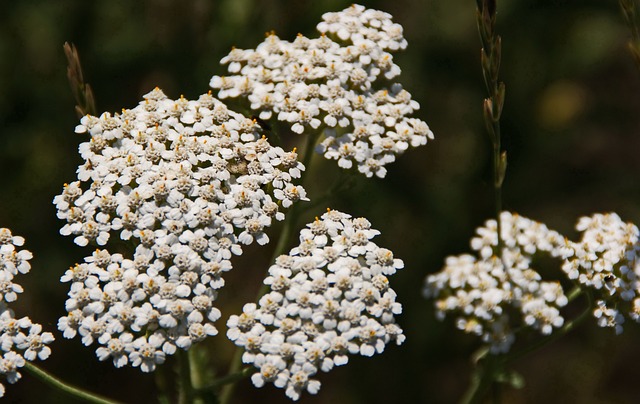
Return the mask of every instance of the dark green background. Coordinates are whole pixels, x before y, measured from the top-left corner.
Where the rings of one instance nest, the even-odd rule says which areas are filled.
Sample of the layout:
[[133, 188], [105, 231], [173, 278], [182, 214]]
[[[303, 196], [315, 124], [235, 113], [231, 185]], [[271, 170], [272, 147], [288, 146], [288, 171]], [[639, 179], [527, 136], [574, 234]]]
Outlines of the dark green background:
[[[0, 12], [0, 224], [27, 238], [26, 247], [34, 253], [32, 272], [20, 281], [26, 289], [14, 310], [56, 332], [53, 355], [42, 366], [70, 381], [126, 402], [153, 402], [153, 377], [131, 369], [117, 370], [109, 363], [99, 363], [92, 349], [83, 348], [79, 340], [64, 340], [54, 326], [64, 311], [67, 287], [57, 282], [63, 272], [88, 253], [60, 234], [52, 200], [66, 182], [73, 181], [79, 160], [76, 147], [84, 138], [72, 131], [77, 122], [61, 44], [68, 40], [77, 44], [86, 78], [94, 88], [99, 112], [135, 107], [142, 95], [158, 85], [171, 97], [195, 98], [208, 90], [210, 76], [226, 72], [218, 62], [233, 46], [251, 48], [261, 42], [265, 31], [275, 30], [281, 38], [292, 40], [298, 32], [315, 37], [315, 26], [324, 12], [341, 10], [351, 4], [345, 1], [207, 0], [180, 1], [164, 0], [131, 1], [127, 0], [2, 1]], [[366, 5], [387, 11], [404, 27], [409, 49], [395, 58], [403, 71], [400, 80], [422, 106], [417, 116], [427, 121], [437, 138], [427, 146], [408, 152], [391, 166], [386, 180], [360, 178], [352, 189], [334, 197], [328, 206], [367, 218], [383, 233], [375, 240], [406, 261], [406, 268], [390, 280], [405, 308], [399, 321], [408, 338], [405, 344], [372, 358], [352, 358], [348, 365], [320, 376], [323, 385], [318, 397], [304, 396], [301, 403], [450, 403], [458, 399], [467, 386], [471, 369], [469, 358], [478, 341], [455, 330], [451, 321], [436, 322], [432, 303], [420, 296], [424, 277], [440, 269], [446, 255], [465, 253], [475, 228], [493, 214], [489, 141], [484, 131], [481, 106], [485, 92], [479, 64], [479, 47], [474, 0], [370, 1]], [[504, 40], [501, 76], [508, 87], [502, 127], [509, 163], [504, 192], [504, 208], [541, 221], [574, 239], [577, 217], [595, 212], [617, 211], [624, 219], [640, 223], [640, 101], [640, 75], [625, 48], [629, 33], [615, 1], [589, 0], [507, 0], [498, 2], [498, 30]], [[515, 363], [528, 385], [522, 390], [503, 390], [504, 403], [629, 403], [640, 399], [636, 373], [640, 352], [640, 324], [626, 324], [624, 334], [618, 337], [588, 321], [568, 336]], [[248, 248], [237, 264], [220, 296], [224, 319], [254, 297], [274, 244], [267, 249]], [[16, 386], [7, 386], [6, 402], [68, 402], [65, 398], [26, 374]], [[283, 392], [270, 387], [257, 390], [246, 380], [238, 385], [237, 402], [288, 402]], [[311, 199], [322, 195], [326, 179], [338, 175], [336, 163], [317, 160], [308, 190]], [[234, 346], [222, 336], [210, 341], [212, 359], [222, 375]], [[561, 277], [556, 262], [543, 269], [547, 278]], [[304, 219], [323, 213], [324, 206]]]

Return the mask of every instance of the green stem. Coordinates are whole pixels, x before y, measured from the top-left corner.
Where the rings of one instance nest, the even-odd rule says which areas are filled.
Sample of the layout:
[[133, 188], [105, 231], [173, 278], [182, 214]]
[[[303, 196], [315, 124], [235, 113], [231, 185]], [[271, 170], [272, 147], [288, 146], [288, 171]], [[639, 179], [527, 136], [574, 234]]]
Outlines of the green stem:
[[476, 396], [481, 396], [477, 393], [481, 390], [481, 385], [484, 379], [482, 371], [477, 367], [471, 376], [471, 381], [460, 402], [460, 404], [471, 404]]
[[171, 402], [169, 395], [167, 383], [167, 373], [168, 369], [164, 366], [160, 366], [155, 369], [154, 376], [154, 380], [157, 392], [157, 399], [160, 404], [170, 404]]
[[482, 363], [477, 364], [476, 368], [471, 377], [471, 382], [469, 387], [463, 396], [460, 402], [462, 404], [475, 404], [480, 402], [486, 394], [490, 387], [494, 383], [495, 377], [493, 376], [497, 373], [495, 369], [496, 365], [496, 357], [489, 353], [488, 356], [483, 359]]
[[63, 47], [68, 62], [67, 71], [67, 77], [76, 102], [75, 109], [79, 119], [88, 114], [96, 115], [95, 99], [90, 85], [84, 81], [82, 68], [77, 50], [74, 44], [66, 42]]
[[239, 373], [240, 369], [242, 365], [242, 359], [243, 351], [240, 347], [236, 347], [234, 353], [228, 373], [225, 377], [215, 380], [212, 386], [216, 387], [224, 385], [224, 386], [219, 396], [220, 402], [221, 404], [225, 404], [229, 403], [234, 390], [235, 385], [235, 381], [231, 383], [221, 383], [220, 380], [221, 380], [235, 374]]
[[576, 294], [576, 296], [583, 293], [587, 296], [588, 303], [587, 307], [574, 319], [566, 324], [557, 331], [540, 339], [530, 346], [522, 350], [505, 355], [505, 363], [513, 361], [558, 339], [567, 334], [574, 329], [586, 319], [593, 310], [593, 301], [591, 295], [586, 292], [581, 292]]
[[[580, 287], [581, 286], [576, 285], [567, 295], [568, 304], [570, 302], [571, 302], [584, 293]], [[590, 295], [587, 294], [587, 295], [590, 300]]]
[[253, 367], [249, 366], [243, 369], [233, 373], [228, 374], [228, 375], [220, 378], [216, 380], [205, 388], [208, 390], [218, 388], [218, 387], [234, 383], [247, 377], [251, 375], [253, 371]]
[[325, 204], [327, 200], [334, 196], [340, 194], [344, 190], [348, 190], [353, 188], [355, 184], [355, 175], [353, 171], [349, 171], [340, 169], [339, 174], [334, 183], [325, 194], [319, 197], [314, 198], [308, 205], [309, 211], [319, 206], [324, 205], [327, 207]]
[[203, 346], [199, 344], [190, 348], [187, 352], [191, 377], [192, 397], [191, 404], [218, 404], [219, 402], [217, 394], [218, 393], [217, 388], [209, 387], [205, 387], [206, 372], [204, 371], [205, 363], [202, 362], [207, 356], [207, 352], [202, 352]]
[[497, 384], [496, 379], [504, 370], [507, 365], [524, 356], [556, 340], [572, 331], [588, 317], [592, 310], [593, 300], [590, 294], [575, 287], [569, 294], [571, 300], [582, 294], [586, 295], [588, 302], [587, 308], [574, 319], [555, 332], [538, 340], [533, 344], [519, 351], [511, 352], [504, 355], [492, 355], [486, 347], [480, 348], [480, 353], [473, 356], [479, 359], [475, 370], [472, 376], [470, 385], [460, 402], [465, 404], [478, 403], [485, 397], [490, 387]]
[[191, 384], [195, 390], [203, 385], [203, 378], [201, 366], [201, 363], [198, 357], [198, 345], [191, 347], [187, 352], [189, 362], [191, 378]]
[[624, 16], [626, 22], [631, 34], [631, 37], [628, 43], [629, 50], [638, 69], [640, 69], [640, 31], [638, 27], [638, 14], [636, 8], [636, 4], [635, 0], [619, 0], [619, 4]]
[[323, 132], [323, 128], [319, 128], [314, 134], [308, 134], [303, 156], [302, 163], [305, 167], [305, 171], [303, 172], [300, 180], [303, 185], [305, 180], [305, 179], [310, 171], [311, 161], [314, 154], [316, 143], [319, 138], [321, 133]]
[[191, 372], [190, 359], [188, 354], [181, 350], [177, 352], [178, 366], [179, 387], [178, 396], [178, 404], [188, 404], [192, 402], [193, 396], [193, 388], [191, 378]]
[[91, 403], [104, 404], [115, 404], [119, 401], [108, 399], [96, 394], [88, 392], [82, 389], [75, 387], [64, 382], [36, 366], [30, 362], [26, 362], [23, 368], [36, 377], [45, 383], [56, 389], [64, 392], [74, 397]]
[[499, 121], [496, 125], [497, 136], [497, 140], [494, 145], [493, 152], [494, 159], [493, 160], [493, 182], [494, 186], [495, 214], [497, 222], [498, 250], [500, 253], [500, 257], [502, 260], [502, 252], [504, 244], [501, 229], [502, 229], [500, 215], [502, 211], [502, 183], [499, 179], [500, 163], [500, 134]]
[[495, 34], [496, 10], [496, 0], [477, 0], [477, 24], [481, 42], [481, 63], [483, 75], [488, 97], [483, 102], [483, 113], [487, 132], [491, 140], [493, 148], [492, 170], [498, 243], [497, 250], [501, 258], [503, 243], [502, 239], [500, 214], [502, 210], [502, 186], [506, 171], [506, 152], [502, 151], [501, 140], [500, 119], [504, 102], [505, 88], [504, 84], [500, 82], [498, 76], [501, 60], [501, 37]]

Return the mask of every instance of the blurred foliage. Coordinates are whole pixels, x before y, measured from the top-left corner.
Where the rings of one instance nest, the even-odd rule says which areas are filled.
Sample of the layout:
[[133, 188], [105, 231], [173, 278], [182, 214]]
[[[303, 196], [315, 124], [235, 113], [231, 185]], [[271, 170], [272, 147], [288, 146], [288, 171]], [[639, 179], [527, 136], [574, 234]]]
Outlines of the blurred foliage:
[[[0, 169], [3, 177], [0, 198], [0, 224], [27, 238], [26, 247], [34, 253], [33, 269], [23, 282], [25, 290], [16, 314], [30, 316], [53, 332], [63, 308], [67, 288], [57, 281], [63, 272], [86, 254], [69, 239], [60, 237], [52, 199], [73, 178], [78, 164], [75, 103], [66, 78], [65, 40], [77, 45], [86, 80], [94, 90], [98, 111], [115, 111], [136, 105], [142, 95], [158, 85], [171, 97], [194, 98], [207, 91], [211, 75], [225, 71], [218, 62], [233, 46], [251, 48], [261, 42], [264, 32], [274, 30], [281, 38], [291, 40], [299, 32], [312, 36], [323, 12], [345, 9], [350, 2], [337, 0], [228, 0], [60, 1], [32, 0], [0, 4]], [[492, 214], [489, 144], [482, 120], [482, 100], [485, 95], [479, 61], [479, 42], [475, 22], [475, 3], [470, 0], [401, 0], [366, 2], [369, 7], [385, 10], [404, 26], [409, 48], [396, 59], [403, 71], [400, 80], [422, 106], [419, 114], [436, 133], [436, 140], [399, 158], [385, 180], [358, 178], [350, 191], [333, 197], [329, 206], [368, 218], [382, 234], [377, 241], [405, 260], [406, 268], [391, 280], [406, 310], [399, 320], [408, 338], [406, 343], [374, 358], [353, 358], [349, 365], [320, 376], [323, 386], [318, 397], [306, 396], [300, 402], [378, 403], [401, 402], [447, 403], [456, 401], [466, 388], [471, 368], [469, 358], [478, 341], [455, 330], [451, 321], [435, 321], [432, 304], [421, 297], [423, 277], [440, 269], [446, 255], [465, 253], [473, 230]], [[502, 122], [504, 145], [510, 156], [504, 192], [504, 207], [540, 221], [572, 237], [577, 217], [599, 211], [616, 211], [625, 219], [640, 224], [640, 113], [640, 75], [626, 49], [629, 33], [616, 3], [597, 0], [500, 0], [497, 29], [503, 40], [502, 78], [508, 87]], [[618, 338], [589, 321], [567, 337], [519, 361], [514, 367], [526, 378], [524, 390], [504, 390], [505, 403], [549, 402], [612, 403], [635, 402], [640, 395], [633, 381], [636, 363], [640, 355], [640, 325], [630, 324]], [[154, 389], [151, 375], [98, 362], [92, 350], [56, 335], [53, 356], [42, 366], [69, 381], [126, 402], [150, 402]], [[236, 264], [218, 300], [228, 316], [254, 297], [270, 257], [269, 249], [249, 248]], [[27, 375], [17, 385], [7, 387], [8, 402], [70, 402]], [[257, 391], [246, 379], [238, 388], [237, 402], [288, 402], [282, 391], [267, 387]], [[309, 196], [319, 196], [340, 173], [334, 163], [316, 159], [316, 175], [310, 179]], [[213, 338], [208, 350], [219, 374], [223, 375], [234, 346], [223, 337]], [[557, 268], [549, 266], [547, 276], [558, 277]]]

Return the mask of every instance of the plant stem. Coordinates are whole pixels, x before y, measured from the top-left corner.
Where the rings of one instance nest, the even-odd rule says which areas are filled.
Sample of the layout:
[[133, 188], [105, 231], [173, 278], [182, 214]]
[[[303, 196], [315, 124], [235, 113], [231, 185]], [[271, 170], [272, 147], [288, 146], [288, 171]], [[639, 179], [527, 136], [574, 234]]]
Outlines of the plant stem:
[[211, 389], [225, 385], [231, 384], [251, 375], [252, 367], [245, 367], [245, 368], [236, 372], [228, 374], [228, 375], [220, 378], [216, 380], [206, 388]]
[[571, 302], [581, 295], [583, 293], [582, 289], [578, 286], [576, 285], [567, 295], [567, 299], [568, 303]]
[[501, 142], [500, 119], [504, 103], [505, 91], [504, 83], [500, 82], [498, 76], [501, 60], [501, 37], [495, 33], [496, 11], [496, 0], [477, 0], [477, 22], [481, 43], [481, 63], [483, 75], [488, 96], [483, 103], [483, 112], [486, 129], [492, 143], [492, 158], [495, 216], [497, 221], [498, 251], [501, 257], [503, 243], [501, 231], [500, 214], [502, 210], [502, 185], [505, 177], [507, 161], [506, 152], [502, 150]]
[[188, 404], [192, 402], [193, 396], [193, 389], [191, 377], [191, 372], [190, 359], [188, 353], [181, 350], [177, 352], [178, 366], [178, 373], [179, 381], [178, 385], [179, 389], [178, 394], [178, 404]]
[[493, 372], [490, 371], [492, 363], [495, 358], [490, 355], [485, 359], [483, 364], [477, 364], [476, 368], [471, 377], [471, 382], [469, 387], [463, 396], [460, 402], [462, 404], [474, 404], [479, 402], [485, 395], [488, 388], [493, 381], [493, 377], [487, 377], [487, 375], [492, 375]]
[[505, 363], [518, 359], [523, 356], [548, 344], [567, 334], [575, 328], [585, 320], [591, 312], [593, 308], [593, 303], [591, 295], [585, 292], [588, 302], [587, 307], [574, 319], [566, 324], [557, 331], [540, 339], [530, 346], [519, 351], [507, 354]]
[[197, 355], [199, 353], [198, 348], [198, 344], [187, 351], [188, 358], [189, 362], [191, 377], [191, 385], [195, 391], [203, 385], [203, 378], [201, 366], [201, 363]]
[[71, 89], [77, 104], [76, 103], [75, 109], [79, 119], [88, 114], [96, 116], [96, 109], [94, 96], [90, 85], [84, 81], [82, 68], [77, 50], [74, 44], [72, 43], [65, 42], [63, 48], [68, 61], [67, 76]]
[[56, 389], [64, 392], [74, 397], [87, 402], [101, 404], [115, 404], [119, 401], [112, 400], [76, 387], [68, 384], [55, 377], [44, 370], [29, 362], [25, 362], [24, 369], [45, 383]]
[[638, 69], [640, 70], [640, 31], [638, 27], [638, 15], [636, 7], [635, 0], [619, 0], [619, 4], [624, 16], [626, 23], [630, 30], [631, 36], [628, 45], [629, 50]]
[[159, 366], [154, 373], [154, 381], [157, 391], [157, 399], [160, 404], [170, 404], [171, 402], [168, 392], [167, 385], [167, 369], [163, 366]]
[[[578, 289], [577, 293], [575, 288], [568, 294], [573, 298], [582, 294], [586, 295], [588, 302], [587, 307], [574, 319], [555, 332], [538, 340], [533, 344], [521, 350], [502, 355], [494, 355], [490, 353], [486, 347], [481, 348], [481, 353], [473, 356], [479, 358], [476, 368], [472, 376], [470, 385], [460, 402], [465, 404], [478, 403], [485, 397], [490, 387], [497, 384], [497, 379], [504, 370], [507, 365], [524, 356], [552, 342], [569, 333], [585, 320], [591, 312], [593, 304], [591, 295]], [[494, 403], [496, 399], [494, 394]]]
[[242, 358], [243, 352], [240, 347], [236, 347], [234, 353], [229, 370], [226, 376], [222, 378], [215, 380], [211, 387], [224, 386], [219, 396], [220, 402], [222, 404], [227, 404], [229, 403], [234, 390], [235, 384], [234, 382], [241, 379], [235, 379], [230, 383], [222, 383], [219, 381], [230, 377], [233, 375], [239, 373], [240, 369], [242, 365]]

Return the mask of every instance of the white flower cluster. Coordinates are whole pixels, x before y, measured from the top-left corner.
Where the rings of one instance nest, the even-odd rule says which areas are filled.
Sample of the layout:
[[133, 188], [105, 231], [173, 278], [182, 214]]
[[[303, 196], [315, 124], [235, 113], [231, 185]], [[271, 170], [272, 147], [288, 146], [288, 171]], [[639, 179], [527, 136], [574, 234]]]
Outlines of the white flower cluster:
[[596, 214], [590, 217], [582, 217], [576, 226], [577, 230], [582, 232], [582, 237], [579, 243], [570, 243], [574, 254], [565, 260], [563, 269], [571, 280], [576, 280], [597, 298], [594, 314], [600, 327], [613, 327], [618, 334], [622, 332], [626, 317], [640, 322], [640, 246], [638, 242], [639, 230], [633, 223], [624, 223], [616, 213]]
[[[2, 356], [0, 358], [0, 374], [11, 384], [15, 383], [22, 377], [18, 369], [24, 366], [27, 361], [33, 361], [37, 358], [41, 360], [47, 359], [51, 355], [51, 350], [47, 345], [54, 341], [53, 335], [49, 332], [42, 332], [42, 326], [31, 321], [29, 317], [15, 318], [14, 312], [7, 305], [16, 301], [19, 293], [22, 293], [23, 289], [20, 285], [14, 282], [14, 277], [19, 274], [24, 274], [30, 271], [31, 267], [28, 261], [32, 258], [32, 254], [26, 250], [17, 250], [16, 247], [21, 247], [24, 243], [24, 238], [17, 236], [13, 236], [10, 230], [5, 228], [0, 228], [0, 348]], [[0, 383], [0, 397], [4, 396], [5, 390], [4, 384]]]
[[304, 390], [314, 395], [319, 390], [320, 382], [312, 378], [320, 370], [325, 372], [348, 362], [348, 354], [372, 355], [383, 351], [386, 344], [392, 341], [399, 345], [406, 339], [393, 317], [402, 312], [402, 306], [396, 300], [396, 293], [390, 288], [387, 276], [392, 275], [405, 264], [394, 257], [391, 251], [379, 247], [370, 240], [380, 233], [364, 218], [351, 219], [349, 215], [330, 210], [300, 232], [300, 245], [277, 259], [264, 283], [270, 287], [270, 292], [261, 298], [258, 305], [251, 303], [244, 306], [242, 315], [232, 315], [227, 324], [229, 328], [227, 335], [235, 344], [244, 348], [243, 362], [252, 364], [260, 370], [250, 378], [256, 387], [262, 387], [267, 381], [286, 390], [286, 395], [296, 401]]
[[540, 274], [531, 267], [532, 257], [539, 251], [547, 252], [556, 257], [567, 255], [566, 242], [560, 234], [548, 229], [545, 225], [508, 212], [502, 212], [500, 217], [502, 238], [504, 245], [502, 251], [498, 251], [497, 224], [495, 220], [486, 221], [485, 227], [477, 228], [477, 236], [472, 239], [471, 247], [479, 256], [466, 255], [447, 257], [444, 269], [438, 273], [427, 277], [424, 292], [426, 297], [435, 298], [438, 317], [443, 318], [447, 313], [456, 316], [456, 324], [459, 329], [480, 336], [485, 343], [490, 344], [491, 353], [507, 353], [515, 339], [514, 329], [524, 326], [534, 329], [545, 335], [552, 333], [553, 329], [562, 326], [564, 321], [559, 309], [567, 304], [567, 299], [559, 282], [542, 282]]
[[269, 119], [274, 115], [281, 121], [290, 123], [292, 131], [300, 133], [320, 130], [321, 124], [327, 138], [316, 149], [328, 159], [337, 160], [340, 167], [348, 169], [355, 164], [360, 172], [368, 176], [384, 177], [386, 173], [385, 165], [395, 161], [395, 157], [409, 148], [423, 145], [434, 136], [425, 122], [409, 116], [420, 106], [400, 84], [390, 81], [400, 74], [400, 69], [393, 61], [392, 52], [406, 48], [402, 26], [392, 22], [390, 14], [356, 5], [339, 12], [325, 14], [317, 28], [323, 34], [318, 38], [310, 39], [300, 34], [293, 42], [283, 41], [272, 33], [254, 50], [233, 49], [221, 62], [228, 65], [229, 76], [213, 76], [210, 83], [211, 87], [219, 90], [218, 96], [223, 99], [229, 97], [243, 97], [249, 101], [253, 110], [258, 110], [260, 119]]
[[[67, 221], [60, 234], [75, 236], [76, 245], [84, 246], [91, 242], [103, 247], [111, 238], [110, 249], [98, 249], [82, 263], [70, 268], [60, 280], [71, 284], [66, 307], [68, 315], [60, 319], [59, 328], [67, 339], [81, 335], [84, 345], [100, 344], [96, 352], [101, 361], [111, 357], [116, 368], [129, 364], [150, 372], [178, 347], [185, 349], [218, 331], [212, 324], [221, 314], [213, 305], [218, 289], [224, 285], [223, 273], [231, 269], [230, 257], [242, 254], [241, 244], [267, 243], [266, 227], [285, 216], [279, 209], [300, 200], [307, 200], [304, 189], [291, 183], [305, 169], [297, 160], [297, 154], [274, 147], [258, 135], [258, 124], [232, 111], [208, 93], [195, 101], [185, 99], [171, 100], [156, 88], [136, 107], [121, 114], [83, 117], [75, 132], [91, 135], [90, 140], [80, 145], [80, 152], [85, 162], [78, 170], [78, 181], [64, 186], [63, 193], [54, 199], [59, 218]], [[132, 257], [117, 252], [134, 250]]]

